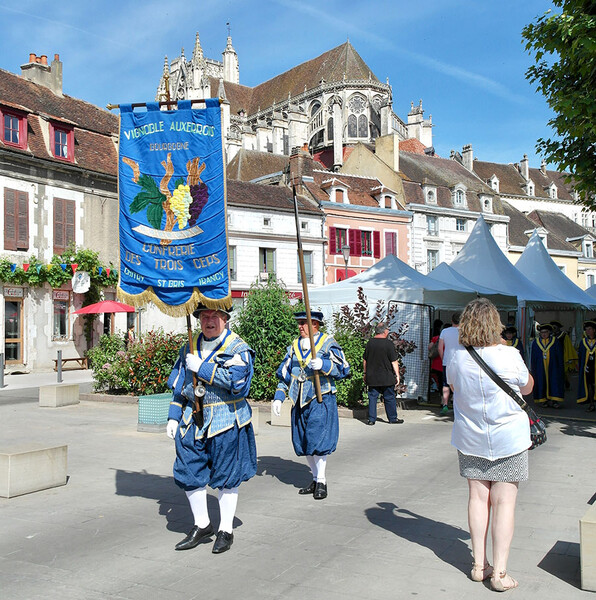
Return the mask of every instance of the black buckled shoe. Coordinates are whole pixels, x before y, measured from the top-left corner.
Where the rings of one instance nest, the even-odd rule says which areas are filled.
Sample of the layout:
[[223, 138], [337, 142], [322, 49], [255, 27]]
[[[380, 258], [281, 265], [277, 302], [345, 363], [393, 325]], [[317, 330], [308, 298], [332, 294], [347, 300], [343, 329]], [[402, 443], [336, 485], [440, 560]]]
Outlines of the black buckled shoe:
[[206, 528], [200, 528], [195, 525], [184, 539], [179, 542], [175, 547], [175, 550], [184, 550], [191, 549], [195, 547], [199, 544], [200, 540], [204, 538], [213, 536], [214, 532], [213, 528], [210, 523]]
[[229, 550], [233, 542], [234, 537], [232, 533], [219, 530], [215, 542], [213, 546], [212, 553], [218, 554]]
[[388, 422], [391, 424], [403, 424], [405, 420], [398, 418], [396, 420]]
[[323, 499], [327, 497], [327, 486], [325, 483], [317, 482], [315, 486], [315, 489], [313, 495], [314, 499]]
[[315, 492], [316, 482], [313, 480], [310, 485], [304, 488], [299, 489], [298, 493], [301, 495], [311, 495]]

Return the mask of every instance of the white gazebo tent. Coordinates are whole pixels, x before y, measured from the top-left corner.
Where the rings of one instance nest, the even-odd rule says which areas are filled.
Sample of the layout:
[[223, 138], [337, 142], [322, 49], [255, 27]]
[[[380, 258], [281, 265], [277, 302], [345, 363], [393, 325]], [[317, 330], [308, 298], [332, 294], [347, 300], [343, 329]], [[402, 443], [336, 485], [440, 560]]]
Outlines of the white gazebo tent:
[[572, 304], [579, 308], [575, 313], [573, 321], [575, 333], [570, 336], [573, 342], [581, 333], [585, 313], [584, 309], [596, 309], [596, 299], [584, 291], [571, 281], [555, 263], [549, 254], [535, 229], [527, 245], [515, 266], [523, 274], [527, 277], [540, 282], [545, 288], [555, 290], [557, 295], [564, 299], [567, 303]]
[[527, 342], [531, 322], [526, 313], [526, 307], [536, 310], [541, 307], [555, 310], [569, 308], [578, 305], [573, 302], [569, 302], [558, 294], [558, 290], [554, 293], [548, 292], [537, 285], [512, 264], [500, 249], [492, 236], [484, 219], [480, 216], [464, 247], [450, 265], [455, 271], [475, 284], [499, 290], [504, 294], [516, 296], [518, 301], [518, 313], [517, 324], [525, 342]]
[[308, 291], [311, 309], [322, 311], [328, 324], [331, 325], [331, 318], [334, 313], [339, 313], [343, 306], [353, 307], [358, 301], [358, 289], [361, 288], [367, 297], [370, 310], [374, 310], [378, 301], [382, 299], [388, 307], [389, 302], [398, 302], [398, 314], [396, 324], [408, 323], [408, 330], [405, 338], [417, 344], [415, 352], [407, 354], [402, 361], [406, 368], [407, 397], [426, 398], [428, 393], [428, 381], [429, 371], [427, 349], [430, 336], [430, 308], [438, 307], [455, 310], [460, 309], [471, 299], [477, 296], [472, 290], [450, 285], [431, 279], [412, 268], [395, 256], [390, 255], [377, 263], [369, 269], [349, 279]]

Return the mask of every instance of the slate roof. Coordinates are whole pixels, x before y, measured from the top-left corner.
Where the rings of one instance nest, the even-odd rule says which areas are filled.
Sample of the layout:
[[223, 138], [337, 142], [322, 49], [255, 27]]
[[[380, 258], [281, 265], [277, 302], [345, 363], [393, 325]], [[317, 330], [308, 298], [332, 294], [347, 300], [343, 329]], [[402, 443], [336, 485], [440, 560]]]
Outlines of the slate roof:
[[473, 167], [475, 172], [481, 180], [487, 183], [494, 174], [499, 180], [499, 193], [511, 195], [525, 195], [524, 187], [526, 183], [518, 169], [512, 164], [504, 164], [474, 160]]
[[[288, 212], [294, 212], [292, 193], [290, 189], [284, 186], [275, 186], [252, 183], [227, 179], [227, 201], [228, 205], [236, 207], [244, 207], [256, 209], [265, 209]], [[323, 212], [304, 197], [298, 196], [297, 201], [300, 214], [323, 217]]]
[[[293, 97], [303, 93], [305, 89], [312, 89], [317, 87], [323, 78], [326, 82], [340, 82], [344, 80], [364, 80], [379, 83], [378, 79], [349, 42], [340, 45], [277, 76], [252, 88], [223, 81], [227, 99], [230, 101], [231, 114], [237, 114], [240, 109], [244, 108], [249, 116], [261, 109], [266, 109], [270, 107], [276, 102], [287, 100], [288, 96]], [[219, 87], [219, 79], [211, 78], [211, 91], [216, 97]]]
[[544, 173], [541, 169], [530, 168], [529, 173], [530, 179], [535, 183], [535, 196], [541, 198], [550, 198], [548, 189], [551, 183], [555, 183], [557, 190], [557, 198], [560, 200], [574, 201], [571, 195], [572, 186], [564, 182], [565, 177], [569, 174], [545, 169]]
[[562, 214], [538, 210], [534, 210], [527, 215], [530, 220], [539, 225], [544, 227], [549, 233], [549, 241], [550, 239], [550, 232], [554, 233], [559, 237], [564, 240], [583, 237], [587, 235], [594, 236], [591, 232]]
[[[530, 230], [530, 235], [533, 230], [542, 224], [531, 219], [526, 215], [516, 209], [506, 201], [502, 201], [504, 212], [510, 219], [508, 230], [508, 237], [510, 245], [516, 246], [525, 247], [529, 241], [529, 237], [525, 232]], [[560, 236], [560, 232], [545, 227], [549, 233], [548, 236], [548, 250], [558, 250], [576, 252], [577, 248]]]
[[59, 97], [46, 87], [32, 82], [22, 77], [0, 69], [0, 104], [10, 108], [19, 108], [27, 113], [28, 128], [27, 139], [27, 150], [21, 150], [5, 144], [0, 138], [0, 148], [7, 151], [51, 161], [57, 164], [65, 164], [65, 161], [55, 158], [51, 153], [42, 133], [42, 127], [48, 127], [43, 121], [54, 120], [74, 126], [75, 147], [74, 152], [74, 165], [86, 170], [117, 176], [117, 150], [111, 136], [118, 133], [118, 117], [89, 103], [66, 95]]
[[287, 170], [289, 163], [289, 157], [284, 155], [279, 155], [267, 152], [242, 149], [237, 153], [226, 167], [226, 174], [228, 179], [245, 181], [249, 181], [274, 173]]
[[[436, 186], [437, 198], [437, 206], [445, 208], [454, 208], [452, 197], [452, 190], [458, 184], [463, 184], [466, 188], [466, 209], [471, 211], [482, 212], [479, 194], [486, 194], [492, 196], [492, 214], [503, 214], [503, 209], [498, 195], [475, 175], [471, 173], [457, 161], [438, 157], [400, 151], [399, 166], [401, 172], [404, 176], [404, 190], [407, 203], [416, 203], [425, 204], [421, 186], [425, 184]], [[412, 181], [417, 185], [411, 185]]]
[[[314, 185], [318, 190], [312, 190], [313, 185], [306, 185], [313, 196], [321, 201], [330, 201], [329, 196], [323, 190], [331, 181], [335, 180], [345, 185], [349, 201], [349, 205], [379, 208], [379, 203], [374, 197], [382, 187], [382, 183], [376, 178], [367, 177], [317, 170], [313, 170]], [[337, 206], [343, 206], [339, 202]]]

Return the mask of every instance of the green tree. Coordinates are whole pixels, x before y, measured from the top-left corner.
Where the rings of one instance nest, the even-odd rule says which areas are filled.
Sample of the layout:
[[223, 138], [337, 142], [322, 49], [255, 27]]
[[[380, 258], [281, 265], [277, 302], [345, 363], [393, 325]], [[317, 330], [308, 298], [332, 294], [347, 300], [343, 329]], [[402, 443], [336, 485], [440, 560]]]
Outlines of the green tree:
[[544, 154], [548, 162], [556, 164], [560, 170], [571, 172], [569, 180], [580, 195], [582, 203], [591, 208], [596, 208], [596, 106], [594, 94], [596, 89], [596, 2], [592, 0], [553, 0], [553, 4], [562, 9], [559, 15], [550, 10], [523, 29], [522, 35], [526, 42], [526, 50], [535, 56], [536, 63], [527, 70], [526, 76], [545, 97], [555, 116], [548, 122], [556, 135], [552, 138], [538, 140], [537, 151]]
[[250, 288], [245, 303], [234, 324], [233, 329], [256, 353], [253, 378], [250, 393], [253, 399], [272, 399], [278, 382], [275, 374], [277, 369], [284, 357], [287, 348], [298, 333], [296, 322], [293, 316], [298, 307], [292, 305], [286, 289], [282, 283], [271, 276], [266, 284], [255, 283]]

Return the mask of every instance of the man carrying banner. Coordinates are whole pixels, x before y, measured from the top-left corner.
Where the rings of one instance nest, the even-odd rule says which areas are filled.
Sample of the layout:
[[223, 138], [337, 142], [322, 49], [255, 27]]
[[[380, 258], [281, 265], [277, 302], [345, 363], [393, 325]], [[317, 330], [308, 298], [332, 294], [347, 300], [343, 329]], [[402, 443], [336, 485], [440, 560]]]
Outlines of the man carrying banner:
[[[246, 399], [253, 375], [254, 352], [239, 336], [225, 328], [230, 314], [224, 309], [212, 310], [200, 304], [193, 314], [200, 321], [201, 333], [195, 337], [193, 345], [194, 352], [190, 354], [188, 344], [181, 348], [179, 356], [167, 383], [174, 391], [168, 415], [167, 435], [176, 443], [176, 459], [174, 465], [174, 477], [177, 484], [186, 492], [194, 518], [194, 526], [185, 538], [176, 545], [175, 550], [186, 550], [196, 547], [202, 539], [212, 537], [215, 533], [208, 514], [206, 486], [219, 490], [220, 525], [212, 551], [217, 554], [229, 550], [233, 542], [233, 523], [238, 497], [238, 486], [256, 475], [257, 461], [251, 409]], [[192, 415], [196, 397], [202, 398], [202, 415]]]
[[[311, 352], [306, 311], [295, 314], [299, 329], [299, 336], [288, 349], [287, 353], [277, 371], [277, 376], [280, 380], [275, 393], [272, 409], [276, 416], [280, 416], [282, 403], [288, 396], [292, 402], [291, 422], [292, 442], [297, 456], [305, 456], [311, 471], [313, 480], [308, 486], [299, 490], [299, 494], [312, 495], [316, 499], [323, 499], [327, 497], [327, 486], [325, 473], [327, 456], [336, 450], [339, 434], [339, 424], [336, 397], [335, 380], [346, 378], [350, 371], [350, 367], [341, 348], [331, 336], [319, 331], [320, 326], [323, 322], [323, 314], [318, 311], [312, 311], [311, 318], [314, 336], [315, 352]], [[317, 400], [314, 382], [315, 371], [319, 372], [322, 401]]]

